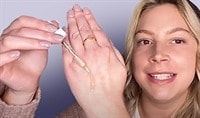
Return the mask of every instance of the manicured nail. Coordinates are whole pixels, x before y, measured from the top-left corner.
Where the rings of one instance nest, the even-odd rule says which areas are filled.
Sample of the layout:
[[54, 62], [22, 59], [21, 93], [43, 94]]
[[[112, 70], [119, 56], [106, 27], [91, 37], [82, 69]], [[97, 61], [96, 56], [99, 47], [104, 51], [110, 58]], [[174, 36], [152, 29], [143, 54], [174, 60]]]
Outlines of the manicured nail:
[[47, 27], [49, 31], [54, 32], [58, 29], [57, 27], [51, 24], [48, 24]]
[[39, 43], [41, 44], [40, 45], [43, 47], [49, 48], [51, 45], [51, 43], [43, 41]]
[[59, 23], [57, 20], [52, 20], [47, 22], [49, 23], [53, 25], [54, 25], [54, 23], [60, 24]]
[[85, 15], [90, 14], [90, 10], [86, 7], [84, 7], [83, 10], [84, 14], [87, 14]]
[[54, 37], [55, 40], [61, 42], [64, 38], [62, 35], [56, 34]]
[[20, 52], [18, 51], [13, 51], [9, 53], [9, 56], [12, 58], [18, 58], [20, 56]]
[[77, 4], [76, 3], [73, 7], [74, 10], [77, 11], [81, 11], [81, 9], [79, 5]]
[[74, 14], [73, 10], [69, 10], [67, 13], [68, 17], [72, 17], [70, 18], [74, 17]]

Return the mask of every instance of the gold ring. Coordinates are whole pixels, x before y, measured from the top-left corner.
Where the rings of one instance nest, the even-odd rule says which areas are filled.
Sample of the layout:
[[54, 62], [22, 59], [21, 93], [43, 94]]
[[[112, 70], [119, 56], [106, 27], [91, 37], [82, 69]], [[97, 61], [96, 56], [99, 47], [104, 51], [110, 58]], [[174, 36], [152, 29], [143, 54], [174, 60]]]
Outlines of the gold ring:
[[95, 36], [91, 35], [88, 35], [83, 41], [84, 44], [86, 42], [84, 41], [91, 40], [95, 40], [96, 42], [96, 40]]

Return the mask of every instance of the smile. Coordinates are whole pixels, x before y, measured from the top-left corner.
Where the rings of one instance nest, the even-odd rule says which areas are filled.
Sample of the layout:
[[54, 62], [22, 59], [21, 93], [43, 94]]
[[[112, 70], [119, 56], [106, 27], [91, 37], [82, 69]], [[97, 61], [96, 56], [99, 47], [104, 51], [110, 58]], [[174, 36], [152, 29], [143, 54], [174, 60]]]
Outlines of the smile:
[[149, 75], [152, 79], [161, 80], [166, 80], [174, 78], [176, 75], [177, 74], [171, 73], [167, 73], [163, 74], [149, 74]]

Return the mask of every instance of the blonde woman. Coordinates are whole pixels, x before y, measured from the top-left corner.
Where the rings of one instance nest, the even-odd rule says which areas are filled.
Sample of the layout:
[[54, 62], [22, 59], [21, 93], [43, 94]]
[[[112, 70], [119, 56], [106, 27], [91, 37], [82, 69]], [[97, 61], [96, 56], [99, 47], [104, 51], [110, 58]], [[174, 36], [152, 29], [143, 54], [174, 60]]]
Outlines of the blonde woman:
[[[69, 108], [57, 117], [78, 118], [128, 118], [196, 118], [200, 117], [200, 84], [199, 80], [200, 56], [200, 28], [199, 11], [197, 7], [189, 1], [183, 0], [144, 0], [139, 3], [135, 10], [130, 26], [127, 38], [125, 58], [125, 64], [122, 57], [105, 35], [95, 20], [88, 8], [81, 9], [78, 5], [74, 5], [73, 9], [68, 11], [67, 19], [68, 21], [68, 34], [64, 42], [65, 47], [67, 47], [69, 51], [63, 50], [63, 54], [66, 78], [73, 93], [78, 103]], [[37, 83], [38, 79], [35, 79], [34, 86], [22, 88], [12, 81], [6, 81], [0, 80], [7, 86], [2, 98], [1, 107], [6, 111], [0, 110], [4, 116], [14, 116], [16, 112], [14, 108], [25, 108], [26, 112], [16, 111], [26, 116], [34, 116], [34, 111], [39, 101], [40, 94], [37, 90]], [[15, 52], [14, 59], [10, 59], [11, 62], [17, 58], [29, 60], [23, 56], [22, 58], [19, 52]], [[13, 25], [5, 31], [4, 35], [9, 33], [14, 26]], [[0, 64], [3, 67], [10, 67], [5, 65], [10, 61], [6, 61]], [[50, 30], [46, 29], [44, 24], [43, 30], [53, 32], [55, 28]], [[50, 38], [47, 42], [57, 43]], [[36, 74], [41, 73], [42, 65]], [[47, 43], [41, 46], [49, 47]], [[25, 80], [20, 80], [20, 83], [25, 83]], [[5, 47], [5, 43], [1, 43], [0, 45]], [[6, 52], [1, 52], [2, 55], [6, 55]], [[15, 76], [20, 75], [19, 70], [18, 72]], [[26, 81], [34, 81], [31, 78]], [[31, 54], [37, 54], [35, 51]], [[69, 43], [72, 47], [68, 47]], [[7, 76], [3, 73], [3, 77]], [[43, 53], [39, 54], [45, 56]], [[9, 94], [14, 92], [16, 94]], [[17, 93], [24, 93], [19, 95]], [[54, 26], [58, 26], [56, 23]], [[0, 37], [4, 40], [4, 37]], [[15, 98], [18, 98], [16, 102]]]
[[140, 117], [143, 118], [171, 118], [169, 117], [178, 118], [196, 118], [200, 117], [200, 78], [197, 74], [199, 73], [200, 69], [200, 12], [197, 7], [188, 0], [176, 0], [172, 1], [166, 0], [142, 0], [137, 7], [135, 11], [131, 22], [126, 45], [126, 65], [128, 72], [128, 77], [124, 93], [127, 107], [131, 115], [139, 111]]

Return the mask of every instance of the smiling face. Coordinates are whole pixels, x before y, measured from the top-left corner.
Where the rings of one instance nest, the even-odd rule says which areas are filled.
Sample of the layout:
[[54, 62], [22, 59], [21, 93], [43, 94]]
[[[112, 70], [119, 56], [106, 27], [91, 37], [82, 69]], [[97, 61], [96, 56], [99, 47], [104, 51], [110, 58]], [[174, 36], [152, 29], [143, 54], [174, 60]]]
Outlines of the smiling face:
[[174, 5], [168, 4], [164, 4], [155, 7], [144, 11], [142, 14], [138, 24], [135, 36], [136, 45], [134, 51], [132, 64], [134, 69], [133, 70], [134, 76], [137, 82], [142, 89], [143, 93], [142, 96], [152, 100], [161, 101], [171, 101], [177, 98], [185, 98], [187, 94], [187, 90], [193, 80], [195, 72], [197, 47], [197, 43], [184, 20], [178, 10]]

